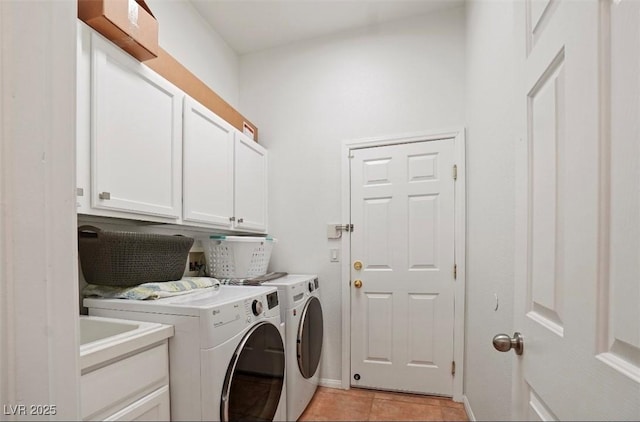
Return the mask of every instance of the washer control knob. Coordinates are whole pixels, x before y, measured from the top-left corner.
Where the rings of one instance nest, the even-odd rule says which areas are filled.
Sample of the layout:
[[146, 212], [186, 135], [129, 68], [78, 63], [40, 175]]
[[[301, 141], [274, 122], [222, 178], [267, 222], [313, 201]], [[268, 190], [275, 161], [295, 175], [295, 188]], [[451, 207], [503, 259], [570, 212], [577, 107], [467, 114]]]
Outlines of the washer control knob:
[[315, 287], [313, 282], [309, 282], [308, 286], [309, 292], [313, 292], [314, 288]]
[[263, 311], [263, 307], [262, 302], [258, 300], [254, 300], [252, 304], [252, 311], [255, 316], [259, 316]]

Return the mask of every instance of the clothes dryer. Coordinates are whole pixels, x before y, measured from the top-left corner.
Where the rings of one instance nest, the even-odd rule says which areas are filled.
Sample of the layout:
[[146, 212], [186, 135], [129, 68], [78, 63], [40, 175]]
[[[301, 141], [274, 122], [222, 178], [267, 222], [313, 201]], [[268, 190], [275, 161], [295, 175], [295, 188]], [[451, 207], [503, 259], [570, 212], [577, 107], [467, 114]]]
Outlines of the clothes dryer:
[[249, 420], [286, 420], [285, 355], [278, 296], [275, 286], [240, 287], [236, 286], [219, 286], [214, 289], [151, 301], [114, 299], [100, 299], [86, 298], [83, 303], [89, 310], [90, 315], [164, 323], [174, 325], [175, 333], [169, 344], [171, 412], [171, 420], [212, 421]]
[[297, 420], [303, 412], [316, 391], [319, 381], [319, 369], [321, 357], [323, 338], [323, 314], [320, 300], [319, 281], [317, 275], [289, 275], [272, 281], [264, 282], [262, 286], [277, 286], [280, 300], [281, 318], [285, 323], [286, 379], [287, 385], [287, 420], [292, 421]]

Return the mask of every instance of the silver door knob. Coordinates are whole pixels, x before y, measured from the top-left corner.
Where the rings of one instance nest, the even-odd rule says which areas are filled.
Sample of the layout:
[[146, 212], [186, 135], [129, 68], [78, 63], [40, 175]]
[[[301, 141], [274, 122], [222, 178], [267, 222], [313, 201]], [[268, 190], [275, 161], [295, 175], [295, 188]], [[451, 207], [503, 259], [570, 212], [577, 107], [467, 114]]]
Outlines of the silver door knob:
[[506, 334], [499, 334], [493, 337], [493, 345], [495, 349], [501, 352], [507, 352], [513, 349], [517, 355], [522, 355], [524, 347], [524, 343], [522, 335], [518, 332], [515, 332], [512, 338]]

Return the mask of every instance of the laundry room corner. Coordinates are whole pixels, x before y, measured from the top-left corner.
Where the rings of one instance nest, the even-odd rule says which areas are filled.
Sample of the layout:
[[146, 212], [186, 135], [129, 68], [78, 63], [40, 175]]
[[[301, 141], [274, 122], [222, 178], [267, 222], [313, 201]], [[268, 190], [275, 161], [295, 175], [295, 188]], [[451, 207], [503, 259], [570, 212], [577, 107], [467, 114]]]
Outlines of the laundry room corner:
[[395, 22], [349, 31], [325, 38], [299, 42], [287, 46], [240, 56], [240, 103], [261, 128], [261, 136], [270, 152], [269, 203], [270, 227], [281, 241], [273, 256], [273, 269], [317, 273], [323, 284], [322, 296], [325, 313], [327, 338], [323, 359], [321, 377], [327, 385], [341, 385], [342, 348], [341, 269], [345, 262], [330, 262], [330, 249], [340, 249], [339, 241], [327, 239], [327, 223], [346, 224], [341, 219], [341, 145], [344, 140], [464, 126], [464, 83], [465, 25], [463, 8], [454, 8]]
[[[515, 168], [514, 148], [516, 139], [515, 124], [515, 98], [513, 92], [515, 61], [514, 7], [511, 2], [468, 2], [467, 12], [466, 107], [467, 132], [468, 194], [467, 224], [470, 228], [467, 239], [467, 258], [466, 347], [468, 351], [466, 358], [465, 394], [469, 405], [479, 420], [491, 418], [510, 419], [511, 373], [511, 362], [495, 352], [490, 345], [491, 338], [497, 333], [510, 330], [513, 323], [513, 306], [515, 201], [513, 179]], [[495, 381], [492, 389], [487, 389], [487, 378]]]

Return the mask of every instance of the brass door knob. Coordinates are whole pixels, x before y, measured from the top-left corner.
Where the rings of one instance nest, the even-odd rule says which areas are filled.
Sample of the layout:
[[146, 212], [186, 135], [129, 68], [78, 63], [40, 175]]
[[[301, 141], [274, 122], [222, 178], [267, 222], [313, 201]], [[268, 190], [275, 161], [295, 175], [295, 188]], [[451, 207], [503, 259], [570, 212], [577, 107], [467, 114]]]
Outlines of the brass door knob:
[[355, 270], [359, 271], [360, 270], [362, 269], [363, 265], [361, 261], [357, 260], [358, 261], [355, 261], [353, 265]]
[[362, 281], [358, 279], [354, 281], [354, 286], [357, 288], [361, 288], [362, 286]]

